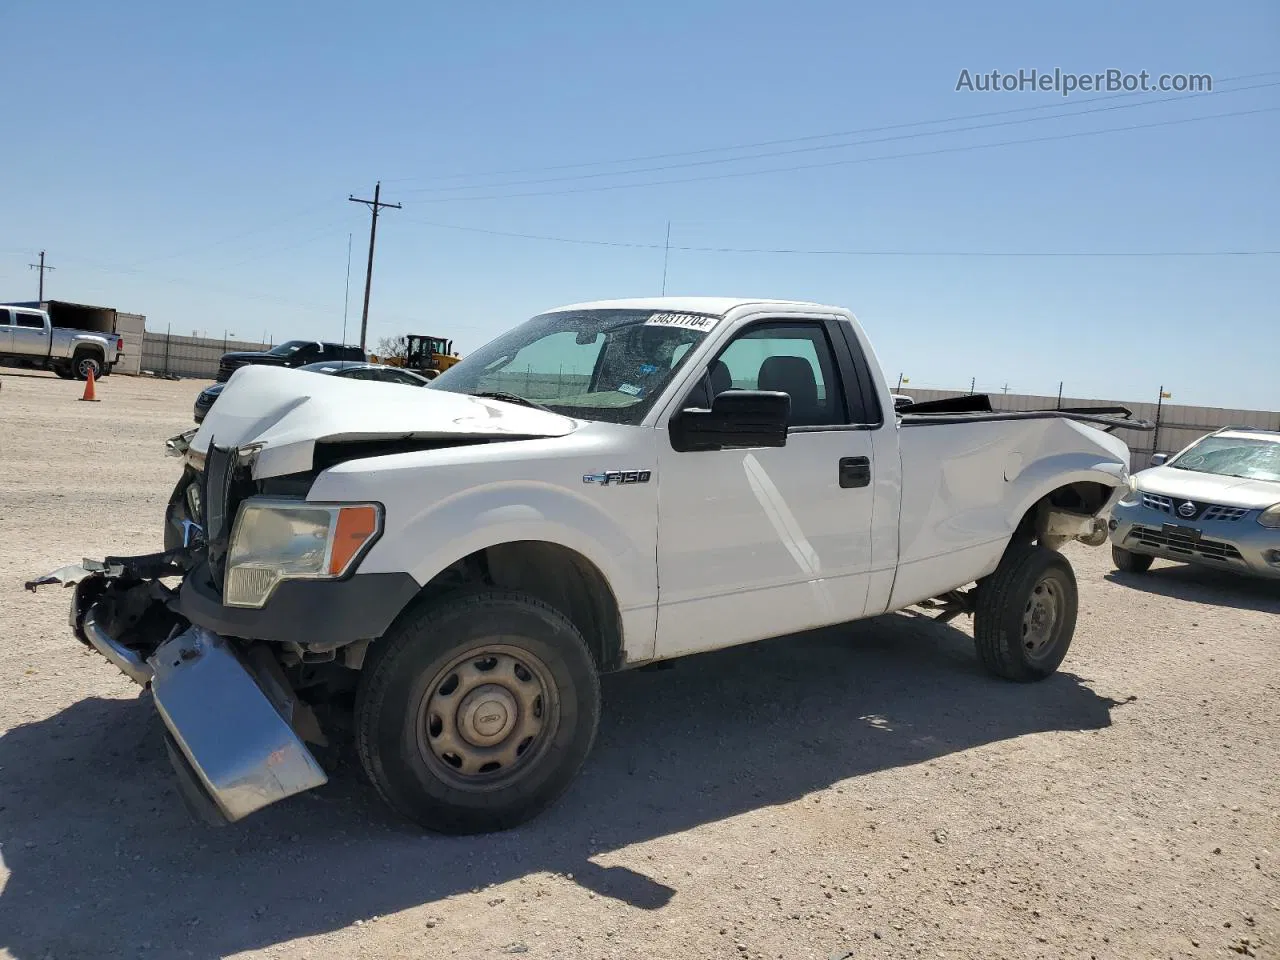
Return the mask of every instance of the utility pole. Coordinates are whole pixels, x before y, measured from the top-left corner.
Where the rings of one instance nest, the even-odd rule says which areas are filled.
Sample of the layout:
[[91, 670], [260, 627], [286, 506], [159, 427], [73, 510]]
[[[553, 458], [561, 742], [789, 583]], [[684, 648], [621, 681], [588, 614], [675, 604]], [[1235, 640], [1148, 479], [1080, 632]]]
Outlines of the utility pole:
[[1064, 385], [1062, 381], [1060, 381], [1058, 392], [1057, 401], [1057, 409], [1061, 409], [1062, 401], [1063, 385]]
[[1002, 388], [1002, 393], [1006, 395], [1010, 389], [1007, 383]]
[[976, 383], [976, 377], [971, 378], [971, 382], [970, 395], [973, 395], [975, 393]]
[[365, 350], [366, 346], [367, 324], [376, 237], [376, 229], [380, 208], [402, 209], [400, 204], [384, 203], [380, 201], [380, 181], [375, 184], [374, 196], [372, 200], [367, 200], [349, 196], [349, 201], [361, 203], [365, 205], [371, 210], [372, 216], [365, 290], [362, 314], [360, 345], [361, 352]]
[[44, 299], [43, 288], [45, 272], [57, 269], [45, 264], [45, 251], [41, 250], [39, 254], [39, 264], [29, 264], [29, 268], [39, 270], [39, 302], [43, 303]]

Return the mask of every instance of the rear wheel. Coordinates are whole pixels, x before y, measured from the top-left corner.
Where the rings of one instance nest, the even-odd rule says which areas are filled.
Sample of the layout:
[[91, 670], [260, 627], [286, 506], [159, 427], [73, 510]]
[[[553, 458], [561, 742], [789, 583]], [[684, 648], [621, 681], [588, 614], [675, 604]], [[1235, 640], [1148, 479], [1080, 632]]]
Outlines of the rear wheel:
[[102, 371], [102, 364], [97, 355], [90, 353], [79, 353], [74, 358], [72, 364], [72, 370], [76, 379], [87, 380], [91, 371], [95, 379], [100, 379]]
[[1113, 563], [1119, 571], [1131, 573], [1144, 573], [1150, 569], [1154, 558], [1149, 555], [1135, 553], [1118, 546], [1112, 545], [1112, 551]]
[[974, 621], [975, 646], [980, 659], [991, 672], [1006, 679], [1024, 682], [1043, 679], [1051, 675], [1065, 658], [1073, 636], [1078, 606], [1078, 593], [1073, 570], [1065, 557], [1045, 547], [1014, 544], [1009, 550], [994, 573], [979, 584]]
[[485, 591], [461, 596], [412, 613], [374, 646], [360, 682], [355, 715], [357, 745], [365, 771], [391, 807], [428, 829], [446, 833], [475, 833], [506, 829], [527, 821], [551, 805], [574, 780], [594, 741], [600, 710], [599, 680], [594, 662], [578, 629], [558, 611], [527, 595], [506, 591]]

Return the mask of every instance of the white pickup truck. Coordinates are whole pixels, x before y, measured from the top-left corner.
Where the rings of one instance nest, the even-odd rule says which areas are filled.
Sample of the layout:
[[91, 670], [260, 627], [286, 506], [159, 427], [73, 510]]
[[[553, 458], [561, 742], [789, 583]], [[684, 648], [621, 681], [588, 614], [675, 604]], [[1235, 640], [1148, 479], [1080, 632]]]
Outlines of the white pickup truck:
[[153, 691], [185, 797], [211, 819], [231, 821], [326, 780], [308, 744], [326, 741], [319, 717], [347, 703], [364, 769], [390, 806], [428, 828], [448, 832], [482, 832], [521, 823], [552, 803], [574, 778], [592, 746], [600, 710], [599, 674], [926, 604], [945, 618], [972, 614], [978, 658], [998, 676], [1025, 682], [1050, 676], [1067, 654], [1078, 612], [1073, 569], [1056, 548], [1073, 538], [1098, 546], [1108, 538], [1101, 514], [1128, 479], [1129, 450], [1103, 429], [1132, 422], [1086, 410], [995, 414], [982, 396], [894, 411], [890, 390], [862, 329], [848, 310], [779, 301], [666, 298], [575, 305], [538, 315], [475, 351], [422, 390], [252, 365], [236, 372], [201, 427], [177, 444], [186, 466], [169, 502], [164, 553], [77, 564], [30, 583], [75, 584], [70, 622], [77, 636]]
[[0, 364], [22, 366], [51, 370], [64, 379], [77, 378], [85, 381], [91, 373], [97, 378], [108, 375], [119, 359], [123, 348], [123, 338], [117, 333], [59, 327], [52, 324], [49, 311], [26, 306], [0, 304]]

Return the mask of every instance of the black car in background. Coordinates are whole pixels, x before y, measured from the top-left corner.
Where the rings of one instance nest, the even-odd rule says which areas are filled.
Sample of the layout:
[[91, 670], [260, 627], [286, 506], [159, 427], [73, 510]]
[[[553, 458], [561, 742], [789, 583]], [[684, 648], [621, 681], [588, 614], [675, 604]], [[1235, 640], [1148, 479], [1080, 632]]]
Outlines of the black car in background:
[[366, 362], [368, 357], [359, 347], [311, 340], [289, 340], [266, 351], [229, 352], [222, 355], [216, 378], [217, 382], [226, 382], [235, 371], [242, 366], [255, 364], [292, 367], [296, 368], [319, 362], [347, 361]]
[[[389, 366], [359, 361], [336, 360], [314, 363], [301, 366], [300, 370], [353, 379], [424, 387], [430, 380], [412, 371]], [[196, 423], [201, 423], [225, 386], [225, 382], [218, 382], [203, 390], [197, 397], [194, 405], [193, 416]]]

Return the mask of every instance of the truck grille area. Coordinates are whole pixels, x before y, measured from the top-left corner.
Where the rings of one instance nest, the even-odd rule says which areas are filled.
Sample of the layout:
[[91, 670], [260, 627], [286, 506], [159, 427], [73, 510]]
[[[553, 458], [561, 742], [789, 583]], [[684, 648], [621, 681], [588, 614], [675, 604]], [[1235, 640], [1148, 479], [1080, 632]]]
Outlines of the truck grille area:
[[221, 448], [211, 439], [206, 458], [200, 499], [204, 516], [204, 533], [208, 554], [208, 562], [213, 581], [220, 593], [224, 577], [225, 561], [234, 522], [240, 503], [254, 492], [248, 469], [240, 463], [240, 451], [236, 448]]
[[1200, 538], [1191, 532], [1182, 533], [1175, 529], [1164, 529], [1138, 525], [1133, 527], [1127, 539], [1135, 546], [1144, 546], [1193, 559], [1200, 559], [1222, 562], [1242, 562], [1243, 558], [1238, 549], [1231, 544], [1216, 540]]

